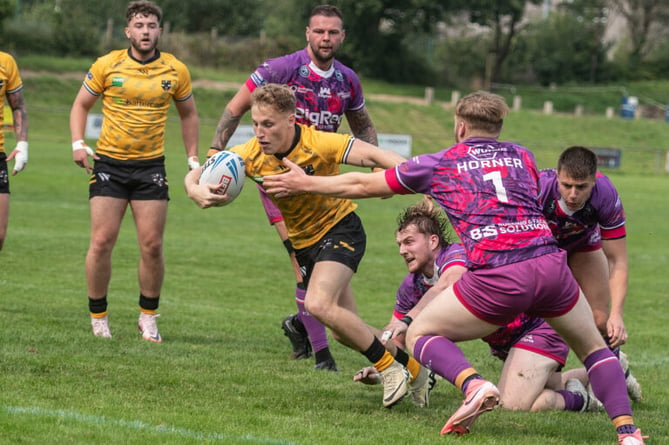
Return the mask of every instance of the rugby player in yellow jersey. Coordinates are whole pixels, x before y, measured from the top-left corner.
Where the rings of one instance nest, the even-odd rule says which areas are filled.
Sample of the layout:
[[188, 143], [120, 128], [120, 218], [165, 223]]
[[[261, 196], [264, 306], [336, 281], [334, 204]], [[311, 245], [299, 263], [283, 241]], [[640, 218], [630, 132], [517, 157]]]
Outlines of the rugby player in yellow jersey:
[[[169, 105], [173, 99], [181, 120], [182, 133], [189, 169], [199, 167], [197, 152], [199, 124], [189, 71], [186, 66], [172, 55], [158, 51], [157, 45], [161, 32], [162, 10], [151, 1], [136, 1], [129, 4], [126, 11], [127, 26], [124, 33], [131, 43], [129, 49], [111, 51], [92, 65], [72, 106], [70, 124], [74, 162], [90, 173], [89, 190], [91, 237], [86, 260], [86, 272], [90, 314], [94, 336], [111, 337], [107, 316], [107, 296], [112, 267], [111, 258], [122, 220], [128, 206], [133, 214], [140, 251], [138, 276], [140, 292], [139, 300], [140, 312], [138, 327], [144, 339], [155, 342], [162, 342], [156, 323], [157, 311], [164, 274], [163, 240], [169, 196], [164, 157], [165, 126]], [[87, 116], [98, 97], [102, 97], [103, 122], [95, 153], [83, 140]], [[89, 163], [88, 155], [95, 160], [93, 168]]]
[[[366, 236], [361, 222], [354, 211], [357, 205], [350, 200], [316, 195], [302, 194], [283, 199], [270, 198], [276, 203], [284, 218], [299, 266], [306, 270], [305, 278], [306, 290], [305, 304], [307, 310], [330, 330], [335, 339], [346, 346], [364, 354], [380, 373], [384, 384], [384, 406], [391, 407], [408, 393], [410, 375], [406, 368], [397, 362], [358, 314], [350, 282], [363, 256], [366, 244]], [[280, 173], [286, 170], [283, 159], [290, 159], [302, 167], [310, 175], [338, 175], [340, 170], [339, 165], [346, 164], [370, 168], [374, 167], [389, 168], [403, 162], [404, 158], [393, 152], [382, 149], [349, 135], [320, 131], [310, 126], [296, 123], [296, 97], [288, 86], [270, 83], [257, 88], [251, 95], [251, 116], [255, 137], [244, 144], [230, 148], [245, 160], [245, 175], [261, 182], [263, 176]], [[186, 175], [184, 183], [188, 196], [204, 209], [227, 201], [227, 195], [217, 195], [218, 185], [199, 184], [201, 169], [195, 169]]]
[[15, 160], [12, 176], [23, 170], [28, 160], [28, 144], [27, 140], [28, 128], [28, 119], [23, 92], [23, 86], [18, 67], [14, 58], [8, 53], [0, 52], [0, 127], [5, 121], [4, 113], [5, 97], [12, 113], [13, 123], [17, 143], [14, 150], [7, 157], [5, 149], [4, 131], [0, 128], [0, 250], [2, 250], [7, 231], [10, 199], [9, 179], [7, 161]]

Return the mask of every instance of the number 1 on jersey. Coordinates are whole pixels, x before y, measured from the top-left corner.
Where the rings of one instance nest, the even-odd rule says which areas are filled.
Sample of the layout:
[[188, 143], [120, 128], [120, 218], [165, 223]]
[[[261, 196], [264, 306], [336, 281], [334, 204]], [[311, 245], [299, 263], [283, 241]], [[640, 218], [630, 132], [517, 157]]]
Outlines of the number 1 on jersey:
[[482, 176], [485, 181], [491, 180], [495, 189], [497, 198], [500, 202], [509, 203], [506, 191], [502, 182], [501, 172], [497, 171], [493, 171]]

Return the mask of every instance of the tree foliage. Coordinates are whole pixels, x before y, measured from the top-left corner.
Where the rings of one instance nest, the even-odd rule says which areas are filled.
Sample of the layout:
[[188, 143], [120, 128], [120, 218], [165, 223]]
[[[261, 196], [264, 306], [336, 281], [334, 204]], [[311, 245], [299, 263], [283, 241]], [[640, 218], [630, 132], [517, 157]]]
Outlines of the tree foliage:
[[422, 51], [416, 51], [416, 44], [423, 37], [432, 35], [437, 23], [443, 18], [444, 9], [440, 2], [421, 0], [340, 0], [333, 3], [341, 9], [344, 15], [346, 31], [346, 43], [343, 52], [358, 71], [367, 76], [374, 77], [396, 82], [404, 82], [409, 81], [417, 83], [432, 82], [433, 76], [427, 61], [427, 47]]
[[635, 65], [645, 60], [648, 55], [658, 46], [667, 35], [669, 26], [669, 3], [665, 0], [608, 0], [612, 9], [624, 17], [626, 21], [630, 37], [631, 46], [629, 54], [630, 64]]
[[591, 21], [567, 11], [562, 11], [550, 15], [546, 20], [532, 25], [523, 39], [525, 43], [529, 62], [533, 73], [541, 84], [546, 85], [551, 83], [584, 82], [594, 82], [598, 80], [605, 65], [606, 55], [606, 49], [601, 40], [594, 37], [598, 32]]
[[[613, 75], [650, 78], [665, 77], [669, 71], [669, 3], [665, 0], [574, 0], [553, 2], [548, 17], [527, 19], [527, 5], [549, 5], [542, 0], [331, 0], [343, 11], [346, 39], [338, 58], [364, 76], [393, 82], [432, 85], [473, 86], [487, 88], [501, 83], [538, 81], [545, 84], [578, 81], [598, 82], [611, 79]], [[163, 48], [177, 54], [188, 63], [247, 70], [265, 58], [296, 50], [304, 45], [304, 32], [313, 3], [300, 0], [247, 0], [242, 4], [232, 0], [156, 0], [164, 11], [163, 23], [172, 35], [162, 41]], [[127, 43], [123, 31], [128, 0], [98, 0], [91, 2], [76, 0], [0, 0], [0, 36], [6, 50], [58, 55], [93, 56]], [[622, 33], [625, 45], [617, 45], [615, 54], [604, 39], [613, 12], [622, 17], [629, 33]], [[606, 57], [609, 52], [616, 55], [612, 61]]]
[[214, 28], [222, 35], [245, 36], [257, 36], [264, 24], [264, 19], [269, 10], [265, 7], [263, 0], [246, 0], [242, 2], [230, 0], [202, 0], [194, 1], [172, 0], [161, 0], [160, 4], [164, 14], [164, 21], [169, 22], [172, 30], [183, 31], [188, 33], [199, 32], [207, 32]]
[[458, 12], [463, 12], [467, 14], [470, 22], [491, 29], [492, 37], [488, 51], [491, 56], [490, 60], [487, 64], [487, 83], [494, 84], [501, 81], [504, 65], [511, 52], [513, 42], [521, 28], [525, 10], [526, 4], [540, 4], [543, 0], [499, 0], [492, 2], [488, 0], [458, 0], [449, 3], [451, 11]]

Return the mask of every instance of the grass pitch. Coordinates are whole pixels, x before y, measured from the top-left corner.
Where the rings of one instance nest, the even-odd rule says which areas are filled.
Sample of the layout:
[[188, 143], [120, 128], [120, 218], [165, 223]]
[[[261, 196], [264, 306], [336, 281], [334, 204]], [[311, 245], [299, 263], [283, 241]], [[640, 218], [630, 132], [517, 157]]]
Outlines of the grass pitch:
[[[470, 435], [461, 438], [439, 437], [441, 426], [462, 401], [459, 392], [442, 380], [434, 391], [429, 409], [418, 409], [405, 400], [390, 411], [381, 406], [381, 388], [353, 384], [352, 375], [367, 362], [363, 356], [332, 342], [331, 346], [341, 371], [336, 374], [313, 371], [313, 361], [289, 361], [290, 346], [279, 327], [282, 317], [294, 311], [292, 273], [283, 248], [266, 220], [253, 183], [248, 182], [239, 198], [230, 206], [201, 211], [185, 195], [181, 182], [187, 168], [176, 119], [170, 120], [168, 135], [168, 173], [171, 195], [165, 246], [167, 269], [158, 322], [164, 343], [155, 344], [141, 340], [136, 328], [138, 301], [136, 274], [138, 252], [131, 217], [127, 214], [114, 254], [114, 269], [109, 295], [110, 324], [114, 338], [109, 341], [91, 336], [86, 297], [84, 263], [88, 240], [87, 174], [72, 163], [66, 114], [80, 82], [47, 78], [27, 86], [30, 121], [30, 163], [25, 171], [11, 178], [12, 196], [9, 232], [0, 261], [0, 444], [201, 444], [417, 444], [454, 443], [510, 445], [613, 444], [617, 440], [607, 415], [559, 412], [535, 414], [497, 410], [480, 417]], [[627, 212], [630, 283], [625, 316], [630, 339], [625, 348], [646, 399], [635, 406], [635, 419], [652, 444], [669, 443], [666, 415], [669, 410], [668, 356], [669, 288], [667, 231], [669, 178], [655, 160], [668, 138], [669, 124], [662, 122], [622, 122], [594, 118], [548, 117], [529, 112], [510, 115], [503, 138], [541, 143], [536, 150], [540, 167], [550, 167], [566, 144], [598, 145], [615, 142], [624, 148], [622, 169], [608, 172], [620, 191]], [[391, 314], [396, 287], [406, 272], [393, 242], [396, 214], [419, 197], [396, 197], [389, 200], [360, 200], [359, 212], [368, 233], [368, 250], [353, 284], [360, 313], [367, 322], [382, 326]], [[430, 131], [415, 132], [415, 153], [451, 144], [451, 114], [436, 107], [405, 106], [374, 104], [369, 107], [381, 132], [407, 132], [429, 122]], [[224, 101], [224, 93], [200, 91], [197, 98], [202, 114], [201, 144], [203, 156]], [[494, 381], [502, 365], [489, 355], [483, 341], [461, 343], [473, 365]], [[403, 126], [386, 116], [399, 115]], [[567, 368], [578, 365], [571, 357]]]

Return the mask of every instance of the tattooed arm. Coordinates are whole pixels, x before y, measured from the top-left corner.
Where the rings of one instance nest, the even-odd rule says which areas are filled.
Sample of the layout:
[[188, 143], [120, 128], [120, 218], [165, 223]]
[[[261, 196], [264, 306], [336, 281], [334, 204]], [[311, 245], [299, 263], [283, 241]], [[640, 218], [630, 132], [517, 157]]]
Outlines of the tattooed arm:
[[14, 127], [17, 141], [27, 141], [28, 131], [28, 119], [25, 100], [24, 101], [23, 90], [18, 91], [7, 95], [8, 103], [12, 111], [13, 115]]
[[377, 132], [366, 108], [364, 107], [359, 110], [346, 112], [347, 121], [353, 135], [357, 138], [374, 145], [378, 146]]
[[250, 108], [250, 92], [244, 84], [227, 105], [218, 123], [211, 145], [208, 156], [212, 155], [217, 151], [224, 149], [232, 135], [237, 128], [242, 117]]

